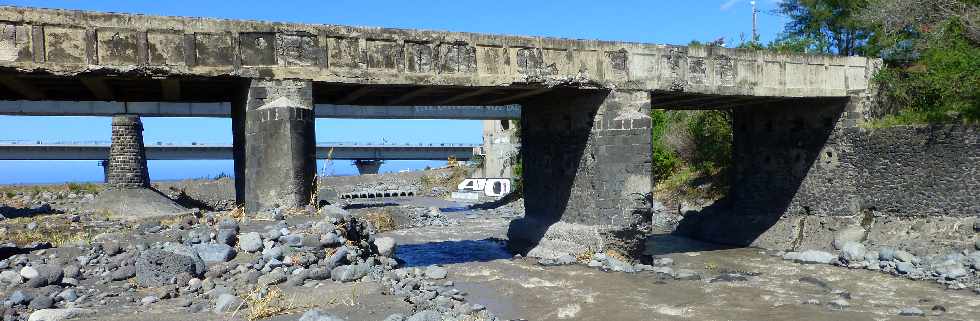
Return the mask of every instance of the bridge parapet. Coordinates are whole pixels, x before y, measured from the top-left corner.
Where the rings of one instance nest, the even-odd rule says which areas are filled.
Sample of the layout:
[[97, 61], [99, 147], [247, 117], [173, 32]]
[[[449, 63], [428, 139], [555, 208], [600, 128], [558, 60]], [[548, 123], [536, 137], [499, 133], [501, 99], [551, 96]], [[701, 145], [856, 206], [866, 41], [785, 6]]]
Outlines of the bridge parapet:
[[292, 78], [334, 83], [428, 86], [567, 86], [629, 90], [685, 92], [720, 95], [807, 97], [842, 97], [853, 91], [865, 90], [879, 61], [867, 58], [794, 55], [710, 47], [687, 47], [634, 43], [380, 28], [154, 16], [11, 7], [0, 7], [0, 68], [73, 76], [89, 73], [162, 77], [173, 76], [212, 77], [227, 76], [282, 79]]

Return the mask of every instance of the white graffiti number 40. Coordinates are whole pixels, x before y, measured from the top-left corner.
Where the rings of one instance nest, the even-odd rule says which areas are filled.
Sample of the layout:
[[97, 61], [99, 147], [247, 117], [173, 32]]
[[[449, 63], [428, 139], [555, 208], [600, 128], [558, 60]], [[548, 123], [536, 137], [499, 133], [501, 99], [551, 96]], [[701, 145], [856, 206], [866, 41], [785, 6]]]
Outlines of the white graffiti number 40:
[[503, 196], [511, 191], [511, 180], [504, 178], [472, 178], [463, 180], [458, 186], [459, 191], [463, 191], [484, 192], [486, 196], [499, 197]]

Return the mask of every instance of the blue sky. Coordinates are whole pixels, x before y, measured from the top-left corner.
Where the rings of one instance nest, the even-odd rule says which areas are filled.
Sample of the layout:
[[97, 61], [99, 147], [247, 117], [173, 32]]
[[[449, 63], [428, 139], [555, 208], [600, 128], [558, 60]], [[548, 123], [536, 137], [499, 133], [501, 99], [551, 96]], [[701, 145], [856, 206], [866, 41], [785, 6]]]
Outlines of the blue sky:
[[[748, 0], [668, 1], [664, 0], [598, 1], [433, 0], [393, 1], [388, 0], [272, 1], [101, 0], [75, 1], [49, 0], [35, 1], [0, 1], [6, 5], [184, 16], [197, 16], [294, 22], [423, 29], [673, 44], [686, 44], [692, 40], [709, 41], [724, 37], [731, 46], [751, 36], [751, 7]], [[317, 141], [338, 141], [426, 143], [478, 143], [482, 142], [480, 121], [426, 120], [357, 120], [319, 119], [316, 123]], [[0, 116], [0, 140], [84, 141], [89, 140], [109, 140], [109, 117], [26, 117]], [[102, 181], [102, 169], [91, 161], [0, 161], [0, 183], [32, 183], [74, 181]], [[231, 119], [187, 118], [144, 118], [145, 141], [231, 143]], [[232, 173], [232, 161], [150, 161], [151, 180], [213, 176], [221, 172]], [[781, 29], [786, 20], [770, 13], [778, 0], [760, 0], [759, 28], [763, 42], [773, 39]], [[402, 161], [385, 163], [382, 171], [423, 168], [445, 162]], [[336, 161], [332, 173], [341, 175], [357, 173], [348, 162]]]

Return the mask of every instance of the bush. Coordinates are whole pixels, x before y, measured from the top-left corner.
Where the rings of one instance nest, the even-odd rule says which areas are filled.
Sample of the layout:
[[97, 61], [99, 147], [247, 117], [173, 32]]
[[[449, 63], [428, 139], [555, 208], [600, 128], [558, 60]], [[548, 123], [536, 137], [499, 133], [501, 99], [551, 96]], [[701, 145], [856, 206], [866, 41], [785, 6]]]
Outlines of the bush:
[[876, 76], [874, 80], [878, 84], [884, 99], [886, 117], [872, 124], [873, 127], [903, 124], [945, 122], [960, 119], [970, 122], [980, 121], [980, 53], [980, 48], [966, 37], [961, 23], [954, 19], [944, 25], [941, 31], [928, 34], [925, 48], [919, 52], [920, 58], [910, 65], [885, 67]]

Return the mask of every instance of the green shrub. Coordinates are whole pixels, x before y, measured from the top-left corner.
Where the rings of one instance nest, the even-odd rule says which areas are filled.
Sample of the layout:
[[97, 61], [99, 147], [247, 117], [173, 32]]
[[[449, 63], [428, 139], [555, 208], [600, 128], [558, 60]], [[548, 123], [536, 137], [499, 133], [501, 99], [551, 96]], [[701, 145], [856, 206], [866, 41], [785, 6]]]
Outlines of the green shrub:
[[732, 141], [731, 113], [727, 111], [713, 110], [695, 113], [687, 122], [687, 129], [694, 142], [694, 152], [690, 163], [696, 170], [710, 174], [717, 174], [727, 169], [731, 161]]
[[652, 173], [654, 177], [654, 181], [658, 183], [667, 180], [676, 170], [681, 165], [681, 161], [677, 153], [669, 147], [666, 141], [666, 136], [670, 121], [667, 111], [654, 109], [651, 113], [652, 127]]

